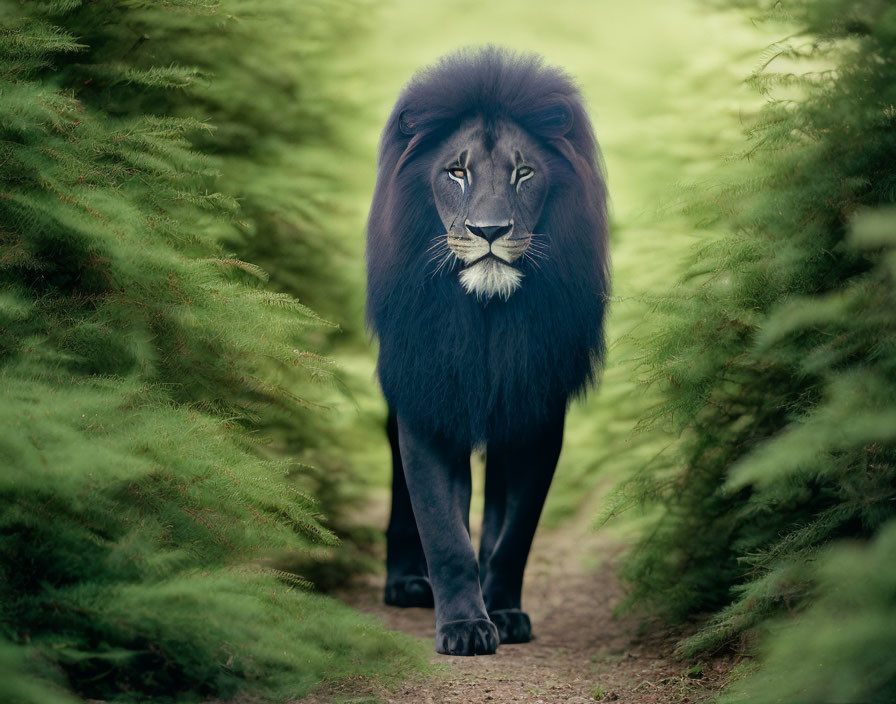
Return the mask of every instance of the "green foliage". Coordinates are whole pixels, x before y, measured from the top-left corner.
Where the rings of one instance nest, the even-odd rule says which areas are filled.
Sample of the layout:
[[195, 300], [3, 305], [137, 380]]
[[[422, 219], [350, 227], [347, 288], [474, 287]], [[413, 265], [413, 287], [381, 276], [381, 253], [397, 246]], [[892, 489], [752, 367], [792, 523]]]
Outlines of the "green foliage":
[[6, 702], [15, 702], [19, 704], [74, 704], [77, 700], [67, 695], [60, 686], [55, 686], [46, 679], [52, 679], [52, 673], [45, 673], [49, 678], [41, 678], [33, 674], [27, 675], [22, 674], [29, 666], [26, 649], [0, 640], [0, 698]]
[[[653, 381], [665, 386], [667, 400], [655, 418], [684, 431], [680, 469], [658, 473], [642, 472], [624, 491], [632, 501], [662, 506], [659, 518], [628, 559], [623, 574], [633, 585], [632, 598], [671, 620], [712, 613], [707, 625], [680, 646], [683, 653], [715, 649], [787, 609], [809, 608], [806, 624], [819, 622], [831, 602], [815, 602], [811, 564], [820, 558], [824, 579], [849, 578], [841, 557], [819, 558], [819, 550], [836, 539], [872, 539], [896, 513], [896, 307], [894, 269], [896, 218], [884, 208], [896, 200], [896, 7], [878, 0], [806, 0], [770, 4], [769, 15], [787, 21], [792, 38], [772, 47], [751, 81], [769, 100], [749, 132], [750, 145], [731, 183], [709, 192], [695, 211], [711, 227], [725, 226], [730, 234], [703, 248], [688, 280], [659, 308], [673, 319], [667, 331], [652, 340], [655, 351], [650, 361]], [[845, 681], [858, 682], [855, 658], [836, 661], [834, 648], [857, 646], [830, 634], [822, 660], [840, 668]], [[872, 685], [824, 700], [874, 700], [893, 689], [883, 679]], [[869, 625], [886, 589], [881, 587], [862, 616]]]
[[[233, 255], [249, 231], [262, 239], [278, 218], [290, 220], [291, 236], [306, 239], [300, 194], [265, 209], [261, 189], [302, 192], [304, 184], [289, 183], [298, 154], [272, 156], [287, 142], [331, 138], [309, 125], [324, 124], [328, 101], [277, 71], [278, 61], [296, 67], [316, 50], [312, 32], [336, 32], [350, 11], [337, 3], [69, 2], [0, 4], [0, 429], [0, 572], [0, 632], [11, 644], [0, 649], [0, 697], [5, 701], [66, 701], [40, 683], [48, 675], [82, 695], [125, 701], [154, 697], [182, 701], [246, 689], [271, 697], [299, 696], [325, 677], [398, 672], [417, 656], [415, 647], [334, 603], [306, 592], [302, 578], [273, 569], [291, 556], [334, 541], [308, 491], [309, 469], [297, 461], [323, 437], [326, 361], [316, 353], [329, 325], [294, 297], [268, 289], [264, 270]], [[255, 184], [248, 160], [269, 172]], [[22, 667], [32, 675], [7, 675]]]
[[[615, 3], [562, 0], [546, 5], [493, 0], [489, 2], [422, 3], [417, 0], [395, 0], [377, 5], [374, 29], [353, 43], [352, 50], [334, 58], [342, 90], [356, 98], [358, 106], [352, 132], [360, 143], [360, 159], [342, 161], [341, 185], [354, 197], [352, 257], [345, 270], [357, 291], [364, 291], [363, 224], [374, 184], [378, 135], [404, 83], [415, 71], [462, 44], [477, 45], [496, 41], [495, 27], [500, 26], [509, 43], [541, 54], [551, 63], [564, 68], [580, 84], [606, 160], [612, 204], [612, 256], [614, 293], [608, 325], [609, 357], [600, 386], [585, 402], [574, 403], [567, 418], [564, 448], [540, 524], [546, 529], [571, 520], [590, 521], [596, 503], [608, 487], [635, 467], [657, 456], [674, 438], [663, 429], [636, 433], [638, 421], [659, 399], [660, 393], [643, 394], [637, 382], [637, 359], [643, 348], [640, 336], [658, 321], [650, 314], [658, 284], [679, 278], [696, 237], [690, 220], [662, 205], [682, 178], [705, 178], [723, 156], [740, 144], [743, 112], [761, 101], [740, 80], [753, 64], [752, 49], [778, 35], [742, 21], [740, 16], [708, 12], [701, 2], [668, 3], [657, 0], [640, 0], [636, 11]], [[389, 458], [383, 432], [385, 413], [369, 350], [358, 345], [334, 351], [342, 371], [352, 372], [351, 386], [360, 410], [347, 407], [343, 446], [363, 479], [388, 487]], [[481, 484], [474, 483], [473, 520], [481, 504]], [[634, 520], [615, 523], [615, 532], [637, 530]], [[359, 319], [364, 307], [358, 303], [355, 314]]]
[[859, 548], [848, 543], [823, 552], [816, 564], [803, 565], [807, 577], [816, 585], [810, 605], [796, 620], [777, 620], [769, 626], [761, 647], [761, 668], [758, 675], [738, 681], [720, 701], [726, 704], [765, 702], [786, 702], [796, 704], [816, 704], [820, 702], [867, 702], [871, 704], [888, 704], [896, 700], [896, 660], [891, 656], [896, 649], [896, 606], [893, 596], [896, 590], [896, 523], [890, 522], [870, 545]]

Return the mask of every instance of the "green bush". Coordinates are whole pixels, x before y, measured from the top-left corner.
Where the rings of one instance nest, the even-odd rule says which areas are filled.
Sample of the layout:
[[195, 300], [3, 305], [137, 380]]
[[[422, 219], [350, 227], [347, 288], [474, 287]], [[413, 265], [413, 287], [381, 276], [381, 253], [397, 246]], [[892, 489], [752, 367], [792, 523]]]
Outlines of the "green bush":
[[[773, 617], [808, 609], [801, 632], [806, 639], [825, 608], [815, 599], [815, 567], [830, 580], [850, 577], [836, 567], [847, 553], [821, 551], [835, 540], [872, 540], [896, 514], [896, 303], [894, 296], [894, 217], [885, 210], [896, 198], [896, 8], [881, 0], [803, 0], [787, 3], [735, 2], [785, 23], [791, 38], [770, 48], [752, 82], [769, 100], [748, 133], [750, 144], [729, 183], [710, 190], [695, 211], [709, 227], [724, 227], [730, 233], [705, 247], [686, 282], [659, 308], [673, 320], [666, 331], [652, 340], [652, 380], [665, 386], [667, 399], [656, 421], [671, 423], [683, 433], [679, 468], [661, 474], [639, 473], [620, 494], [659, 509], [659, 518], [628, 558], [622, 572], [632, 585], [632, 598], [672, 621], [710, 615], [696, 635], [679, 646], [684, 654], [715, 649], [761, 627]], [[842, 643], [832, 634], [817, 661], [839, 668], [844, 681], [858, 682], [854, 657], [834, 658], [835, 648], [856, 646], [844, 631]], [[847, 693], [842, 688], [832, 700], [879, 701], [893, 680]], [[886, 618], [871, 605], [860, 619]]]
[[844, 543], [823, 552], [816, 564], [805, 564], [806, 576], [816, 584], [809, 607], [796, 619], [776, 619], [769, 626], [761, 647], [761, 667], [757, 675], [738, 681], [721, 700], [726, 704], [766, 702], [786, 702], [790, 704], [816, 704], [826, 702], [866, 702], [870, 704], [889, 704], [896, 700], [896, 662], [892, 655], [896, 648], [896, 568], [896, 523], [890, 522], [869, 546], [857, 547]]
[[33, 673], [25, 674], [26, 670], [30, 669], [34, 666], [28, 660], [28, 649], [0, 641], [0, 697], [3, 701], [25, 704], [74, 704], [77, 700], [66, 694], [60, 684], [52, 682], [53, 676], [52, 671], [43, 673], [43, 678]]
[[[278, 218], [292, 222], [291, 237], [325, 256], [326, 248], [295, 227], [315, 191], [303, 183], [286, 185], [295, 170], [296, 151], [277, 157], [279, 147], [313, 133], [327, 111], [327, 97], [293, 82], [305, 53], [315, 54], [314, 32], [337, 32], [351, 13], [335, 3], [65, 2], [0, 4], [0, 456], [5, 471], [0, 476], [0, 633], [10, 642], [0, 652], [3, 701], [49, 701], [55, 694], [40, 683], [48, 677], [81, 695], [123, 701], [224, 696], [243, 689], [278, 698], [305, 693], [324, 677], [398, 672], [416, 657], [416, 648], [339, 605], [304, 591], [302, 579], [271, 567], [334, 538], [320, 523], [320, 508], [307, 494], [309, 470], [296, 460], [324, 434], [327, 362], [316, 353], [329, 324], [293, 297], [269, 288], [263, 270], [234, 256], [249, 234], [263, 239]], [[246, 162], [268, 170], [256, 183]], [[277, 204], [264, 208], [262, 188]], [[277, 71], [278, 62], [289, 62], [291, 73]], [[274, 129], [304, 114], [304, 122]]]

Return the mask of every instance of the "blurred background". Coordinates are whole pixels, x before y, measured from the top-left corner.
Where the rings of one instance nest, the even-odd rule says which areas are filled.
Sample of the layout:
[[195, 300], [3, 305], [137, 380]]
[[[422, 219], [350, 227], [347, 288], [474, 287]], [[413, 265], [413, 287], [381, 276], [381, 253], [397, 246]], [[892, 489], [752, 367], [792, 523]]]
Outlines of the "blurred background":
[[896, 10], [885, 0], [554, 2], [199, 0], [168, 2], [0, 2], [0, 394], [0, 565], [0, 699], [7, 701], [194, 701], [241, 696], [280, 701], [357, 678], [391, 685], [428, 669], [429, 643], [388, 629], [328, 595], [381, 572], [390, 470], [384, 407], [374, 376], [375, 348], [364, 328], [365, 219], [374, 184], [378, 135], [402, 87], [414, 72], [456, 48], [493, 44], [541, 55], [570, 74], [582, 90], [603, 153], [611, 198], [613, 290], [608, 328], [609, 353], [600, 388], [570, 410], [563, 453], [539, 530], [568, 536], [583, 574], [606, 568], [622, 576], [628, 610], [671, 640], [682, 670], [725, 654], [720, 701], [889, 702], [895, 699], [896, 569], [896, 316], [893, 297], [896, 177]]
[[[600, 392], [573, 408], [560, 470], [550, 496], [546, 519], [556, 523], [578, 511], [596, 485], [610, 483], [658, 453], [673, 436], [659, 431], [649, 438], [633, 432], [652, 401], [639, 386], [640, 340], [658, 320], [650, 313], [658, 296], [672, 287], [692, 260], [695, 246], [707, 235], [679, 212], [685, 190], [712, 179], [723, 158], [740, 146], [744, 117], [756, 111], [762, 99], [742, 82], [757, 62], [756, 47], [768, 45], [776, 36], [775, 31], [752, 26], [736, 13], [714, 12], [703, 4], [646, 2], [630, 8], [608, 3], [560, 2], [549, 11], [530, 5], [469, 2], [443, 7], [413, 2], [394, 2], [378, 8], [370, 24], [333, 63], [339, 95], [357, 106], [344, 128], [358, 159], [346, 164], [339, 181], [347, 211], [343, 226], [345, 241], [344, 288], [355, 295], [348, 311], [352, 331], [363, 330], [364, 244], [365, 219], [375, 180], [376, 150], [380, 131], [404, 83], [418, 70], [457, 48], [495, 43], [520, 51], [536, 52], [571, 75], [583, 91], [603, 154], [610, 187], [614, 292], [609, 332], [611, 354]], [[379, 434], [383, 410], [377, 390], [369, 388], [375, 354], [362, 333], [357, 347], [341, 346], [335, 355], [344, 369], [357, 373], [360, 396], [369, 397]], [[370, 464], [363, 474], [385, 487], [390, 469], [388, 450], [377, 438], [361, 444]]]

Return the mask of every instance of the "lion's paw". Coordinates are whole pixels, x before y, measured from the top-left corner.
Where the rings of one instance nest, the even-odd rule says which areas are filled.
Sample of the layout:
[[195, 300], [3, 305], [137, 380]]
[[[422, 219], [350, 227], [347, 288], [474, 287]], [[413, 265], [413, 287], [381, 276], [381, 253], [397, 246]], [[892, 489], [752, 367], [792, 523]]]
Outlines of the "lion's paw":
[[399, 607], [414, 607], [431, 608], [435, 605], [431, 583], [427, 577], [419, 576], [409, 576], [387, 581], [385, 589], [384, 600], [387, 605]]
[[526, 613], [519, 609], [503, 609], [490, 612], [489, 617], [498, 629], [501, 644], [527, 643], [532, 639], [532, 630], [530, 618]]
[[495, 653], [500, 643], [498, 631], [495, 625], [489, 619], [471, 619], [448, 622], [439, 627], [436, 634], [436, 651], [442, 654], [464, 656], [485, 655]]

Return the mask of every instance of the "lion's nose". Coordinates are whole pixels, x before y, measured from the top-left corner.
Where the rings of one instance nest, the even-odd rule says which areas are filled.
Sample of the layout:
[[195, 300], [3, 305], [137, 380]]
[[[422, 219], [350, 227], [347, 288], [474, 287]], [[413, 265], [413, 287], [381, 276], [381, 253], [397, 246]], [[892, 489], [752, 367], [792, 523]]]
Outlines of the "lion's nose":
[[476, 226], [469, 224], [466, 225], [467, 229], [473, 234], [483, 238], [490, 243], [498, 238], [511, 232], [512, 228], [512, 222], [496, 225], [484, 225]]

